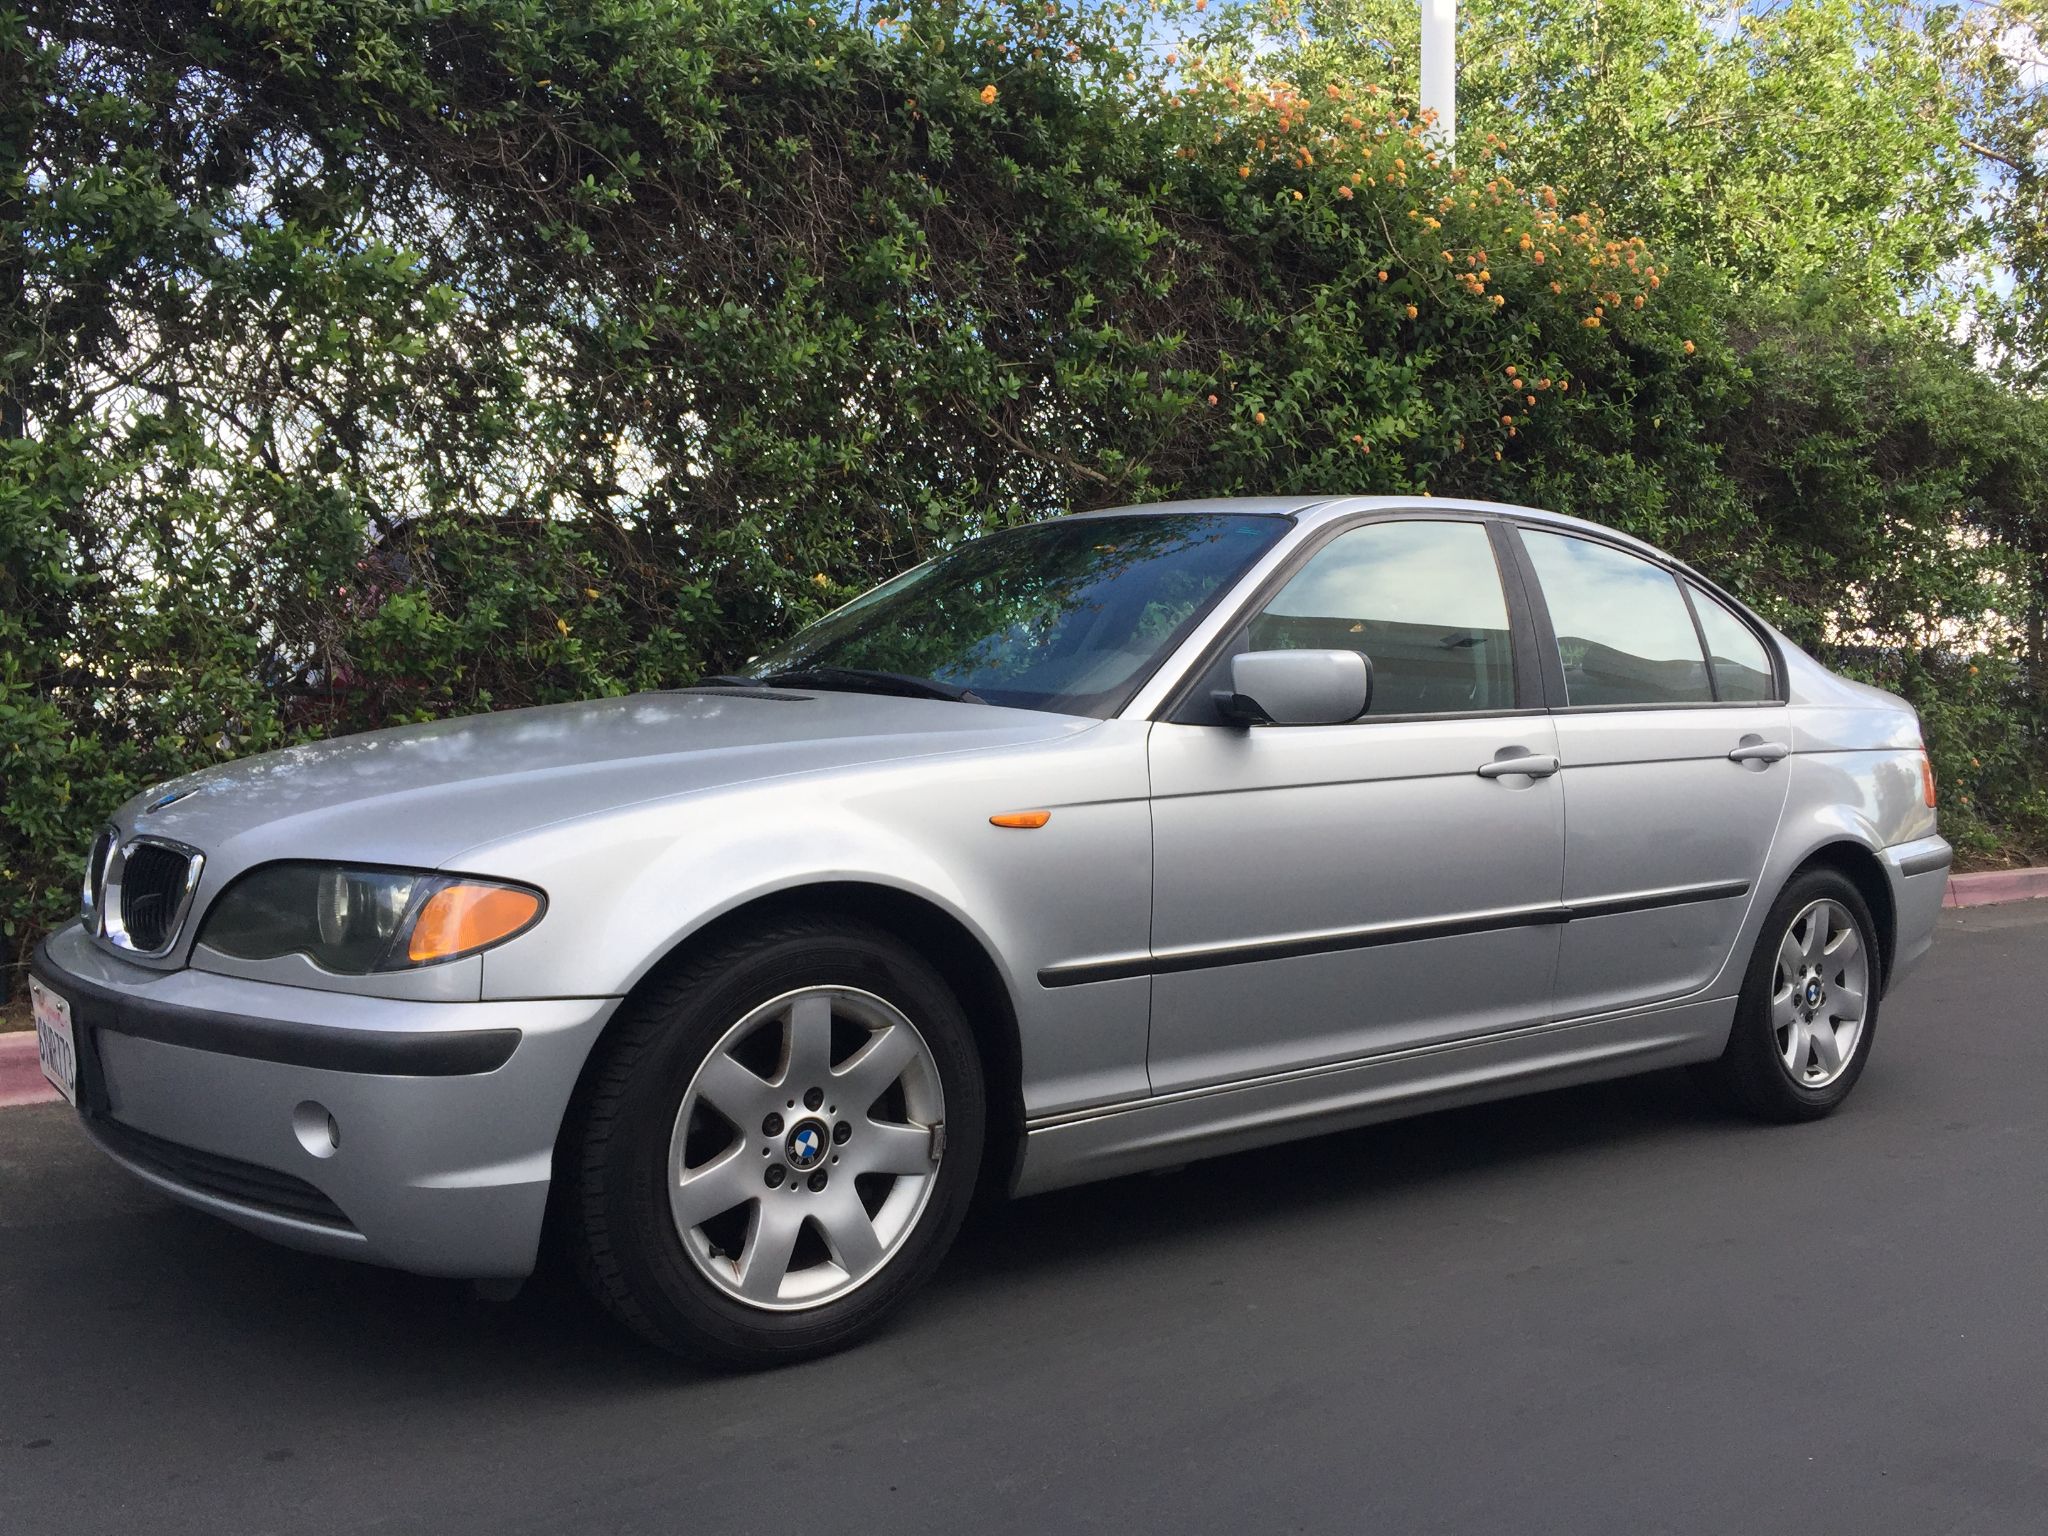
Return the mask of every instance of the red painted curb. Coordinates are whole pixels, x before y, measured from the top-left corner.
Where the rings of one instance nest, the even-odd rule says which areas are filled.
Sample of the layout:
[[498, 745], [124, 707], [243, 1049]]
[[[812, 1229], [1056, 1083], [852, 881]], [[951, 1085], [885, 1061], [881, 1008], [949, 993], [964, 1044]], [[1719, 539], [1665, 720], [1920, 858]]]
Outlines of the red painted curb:
[[1944, 907], [1968, 907], [2048, 897], [2048, 867], [2030, 867], [2021, 869], [1951, 875], [1943, 902]]
[[0, 1034], [0, 1108], [48, 1102], [60, 1097], [41, 1072], [35, 1032], [31, 1030]]

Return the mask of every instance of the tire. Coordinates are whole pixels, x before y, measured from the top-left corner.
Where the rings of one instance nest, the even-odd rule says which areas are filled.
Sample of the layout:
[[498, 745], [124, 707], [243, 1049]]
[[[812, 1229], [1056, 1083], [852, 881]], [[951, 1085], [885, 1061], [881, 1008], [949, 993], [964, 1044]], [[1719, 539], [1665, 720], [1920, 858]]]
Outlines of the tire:
[[[1853, 1090], [1873, 1047], [1883, 983], [1882, 957], [1869, 909], [1854, 885], [1835, 870], [1815, 869], [1796, 876], [1772, 904], [1747, 969], [1728, 1043], [1721, 1058], [1696, 1070], [1708, 1089], [1733, 1108], [1765, 1122], [1790, 1123], [1814, 1120], [1835, 1112]], [[1861, 1016], [1849, 1029], [1852, 996]]]
[[563, 1136], [563, 1237], [584, 1284], [613, 1316], [650, 1342], [703, 1363], [742, 1368], [774, 1366], [842, 1349], [874, 1330], [937, 1270], [974, 1196], [986, 1125], [982, 1067], [964, 1011], [938, 974], [916, 951], [881, 929], [835, 919], [792, 918], [694, 957], [635, 996], [595, 1053]]

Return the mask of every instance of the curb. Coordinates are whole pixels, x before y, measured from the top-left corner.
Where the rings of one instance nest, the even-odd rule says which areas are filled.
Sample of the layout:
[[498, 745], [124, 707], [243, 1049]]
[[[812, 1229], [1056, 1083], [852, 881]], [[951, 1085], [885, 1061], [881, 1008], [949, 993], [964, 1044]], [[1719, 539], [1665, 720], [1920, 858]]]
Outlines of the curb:
[[60, 1096], [42, 1075], [35, 1033], [31, 1030], [0, 1034], [0, 1109], [55, 1101]]
[[1969, 907], [2048, 897], [2048, 867], [2030, 867], [2020, 869], [1951, 875], [1943, 899], [1943, 907]]

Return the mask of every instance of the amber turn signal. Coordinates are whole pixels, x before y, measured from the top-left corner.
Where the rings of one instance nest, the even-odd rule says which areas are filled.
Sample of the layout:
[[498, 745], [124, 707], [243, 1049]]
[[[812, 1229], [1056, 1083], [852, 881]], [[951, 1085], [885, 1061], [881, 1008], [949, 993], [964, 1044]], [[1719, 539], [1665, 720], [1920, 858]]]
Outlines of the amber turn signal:
[[452, 958], [507, 939], [531, 924], [540, 913], [540, 896], [530, 891], [493, 885], [457, 883], [439, 890], [423, 905], [413, 925], [408, 946], [408, 958], [416, 964]]
[[1020, 829], [1037, 829], [1046, 825], [1052, 813], [1048, 810], [1034, 810], [1029, 811], [994, 814], [989, 819], [991, 824], [998, 827]]
[[1925, 805], [1929, 808], [1935, 808], [1937, 804], [1937, 784], [1930, 756], [1923, 748], [1922, 755], [1922, 768], [1923, 788]]

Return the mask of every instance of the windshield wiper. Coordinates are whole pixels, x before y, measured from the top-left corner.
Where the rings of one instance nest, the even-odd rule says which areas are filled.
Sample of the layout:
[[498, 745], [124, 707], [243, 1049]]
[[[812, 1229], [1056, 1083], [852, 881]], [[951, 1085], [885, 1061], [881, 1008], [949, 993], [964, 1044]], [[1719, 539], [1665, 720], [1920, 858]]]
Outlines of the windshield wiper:
[[750, 681], [770, 686], [868, 692], [891, 695], [983, 704], [987, 701], [966, 688], [925, 677], [874, 669], [824, 666], [771, 673]]

